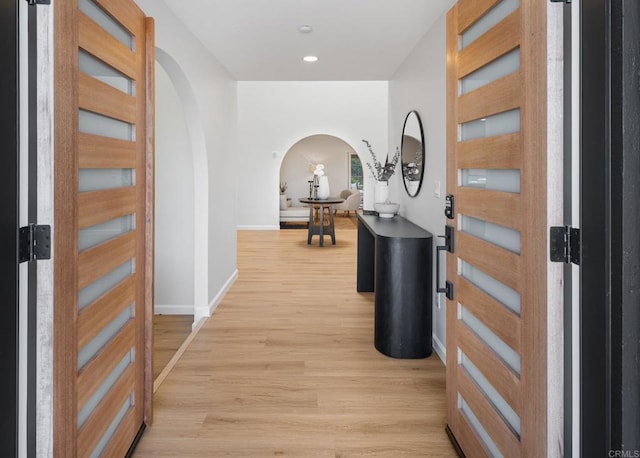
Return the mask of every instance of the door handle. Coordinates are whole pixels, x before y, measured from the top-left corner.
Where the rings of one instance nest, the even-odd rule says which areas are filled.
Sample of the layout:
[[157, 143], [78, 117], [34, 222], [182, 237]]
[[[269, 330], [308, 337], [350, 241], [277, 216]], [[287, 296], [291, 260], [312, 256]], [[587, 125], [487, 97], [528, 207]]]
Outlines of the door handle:
[[446, 225], [445, 228], [445, 235], [439, 235], [438, 237], [444, 238], [444, 245], [438, 245], [436, 255], [436, 293], [445, 293], [448, 300], [453, 300], [453, 292], [454, 288], [452, 282], [445, 280], [445, 286], [440, 288], [440, 252], [443, 251], [454, 253], [454, 227]]

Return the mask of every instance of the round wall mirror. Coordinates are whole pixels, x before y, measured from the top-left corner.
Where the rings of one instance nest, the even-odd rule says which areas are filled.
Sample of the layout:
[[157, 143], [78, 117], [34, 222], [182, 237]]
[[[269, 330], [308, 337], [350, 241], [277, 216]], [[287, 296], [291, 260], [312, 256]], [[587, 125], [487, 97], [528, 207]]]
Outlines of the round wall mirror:
[[407, 116], [404, 123], [401, 145], [401, 151], [403, 178], [405, 188], [409, 196], [414, 197], [419, 193], [422, 184], [424, 172], [425, 152], [423, 128], [419, 114], [415, 111], [411, 111]]

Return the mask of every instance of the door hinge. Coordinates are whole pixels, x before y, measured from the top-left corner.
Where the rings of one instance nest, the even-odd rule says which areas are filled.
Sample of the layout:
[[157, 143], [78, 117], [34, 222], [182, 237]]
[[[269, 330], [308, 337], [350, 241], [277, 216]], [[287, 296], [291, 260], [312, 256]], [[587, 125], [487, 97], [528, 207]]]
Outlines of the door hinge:
[[40, 4], [47, 5], [51, 4], [51, 0], [26, 0], [28, 4], [28, 5], [32, 6]]
[[51, 258], [51, 225], [41, 225], [31, 224], [27, 226], [19, 228], [19, 263], [36, 260], [45, 260]]
[[562, 3], [571, 4], [572, 2], [572, 0], [550, 0], [550, 2], [555, 3]]
[[580, 265], [581, 250], [580, 229], [567, 226], [556, 226], [550, 228], [550, 261], [555, 262], [574, 263], [572, 264]]

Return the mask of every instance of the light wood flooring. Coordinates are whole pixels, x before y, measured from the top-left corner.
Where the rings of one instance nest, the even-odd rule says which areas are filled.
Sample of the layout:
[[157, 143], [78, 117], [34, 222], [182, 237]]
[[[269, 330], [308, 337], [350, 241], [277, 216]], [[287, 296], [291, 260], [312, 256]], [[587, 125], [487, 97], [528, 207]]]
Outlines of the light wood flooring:
[[192, 331], [193, 315], [154, 315], [153, 321], [154, 335], [153, 374], [154, 380], [156, 379]]
[[337, 246], [325, 242], [324, 248], [318, 247], [316, 236], [312, 246], [306, 245], [306, 230], [238, 232], [238, 255], [239, 277], [214, 314], [204, 325], [175, 367], [159, 388], [154, 398], [154, 424], [145, 431], [134, 457], [172, 456], [243, 457], [289, 456], [296, 457], [396, 457], [456, 456], [445, 432], [445, 368], [434, 352], [430, 358], [418, 360], [396, 360], [378, 353], [373, 346], [373, 293], [357, 294], [355, 288], [357, 231], [353, 230], [353, 218], [338, 217]]

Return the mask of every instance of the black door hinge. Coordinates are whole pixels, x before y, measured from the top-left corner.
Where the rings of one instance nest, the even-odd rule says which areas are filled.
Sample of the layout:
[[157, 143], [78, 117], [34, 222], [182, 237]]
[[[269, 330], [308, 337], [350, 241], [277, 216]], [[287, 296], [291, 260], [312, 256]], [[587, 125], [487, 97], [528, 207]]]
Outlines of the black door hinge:
[[550, 2], [557, 3], [564, 3], [568, 4], [572, 3], [572, 0], [550, 0]]
[[51, 258], [51, 226], [47, 225], [41, 225], [31, 224], [27, 226], [19, 228], [19, 263], [36, 260], [43, 260]]
[[26, 0], [29, 5], [32, 6], [36, 5], [41, 4], [49, 5], [51, 2], [51, 0]]
[[574, 228], [567, 226], [550, 227], [550, 261], [555, 262], [573, 263], [580, 266], [581, 249], [580, 234], [580, 229]]

